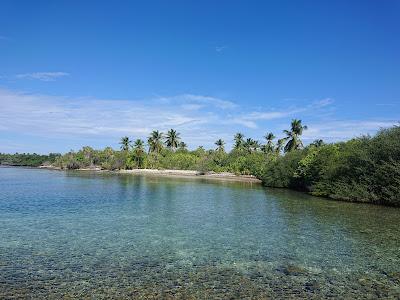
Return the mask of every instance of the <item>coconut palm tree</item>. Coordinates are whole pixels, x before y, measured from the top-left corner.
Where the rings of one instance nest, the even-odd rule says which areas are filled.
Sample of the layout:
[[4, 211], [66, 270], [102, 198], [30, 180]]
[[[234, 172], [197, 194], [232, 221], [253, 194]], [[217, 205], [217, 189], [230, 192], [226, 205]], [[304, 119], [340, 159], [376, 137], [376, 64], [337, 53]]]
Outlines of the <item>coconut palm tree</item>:
[[217, 151], [223, 152], [224, 151], [224, 147], [225, 143], [222, 139], [218, 139], [215, 143], [215, 144], [217, 147]]
[[252, 149], [255, 153], [256, 152], [260, 149], [261, 149], [261, 145], [259, 141], [257, 140], [253, 140], [252, 143]]
[[95, 152], [94, 149], [88, 146], [84, 146], [81, 151], [83, 154], [86, 160], [92, 165], [94, 164], [94, 156]]
[[272, 152], [274, 148], [273, 139], [274, 141], [275, 137], [273, 133], [271, 132], [269, 133], [265, 136], [266, 141], [267, 141], [266, 145], [264, 145], [263, 149], [265, 153], [269, 152]]
[[187, 150], [187, 144], [185, 142], [181, 141], [178, 146], [179, 150], [183, 151], [186, 150]]
[[133, 147], [133, 151], [134, 157], [137, 167], [139, 167], [139, 168], [143, 166], [144, 156], [145, 151], [144, 146], [144, 141], [140, 140], [142, 139], [137, 139], [134, 143]]
[[260, 142], [251, 138], [247, 138], [243, 145], [244, 149], [246, 149], [249, 153], [254, 152], [261, 148]]
[[134, 151], [137, 153], [144, 153], [144, 141], [140, 139], [139, 139], [135, 140], [135, 141], [133, 145]]
[[176, 130], [172, 129], [170, 129], [167, 133], [166, 135], [166, 139], [165, 143], [169, 149], [170, 148], [172, 151], [176, 151], [175, 150], [178, 146], [180, 138], [179, 135], [180, 135]]
[[283, 137], [282, 139], [278, 139], [277, 143], [275, 147], [275, 152], [278, 154], [280, 154], [282, 150], [285, 140]]
[[287, 142], [284, 148], [285, 153], [286, 152], [290, 152], [290, 151], [299, 149], [303, 147], [303, 143], [300, 139], [301, 134], [302, 135], [303, 131], [307, 129], [307, 126], [303, 126], [301, 120], [293, 119], [291, 123], [291, 128], [290, 130], [286, 130], [282, 131], [286, 134], [285, 140], [287, 140]]
[[153, 130], [148, 138], [149, 152], [160, 153], [163, 147], [163, 143], [162, 141], [163, 137], [163, 133], [157, 130]]
[[125, 137], [122, 137], [120, 142], [121, 146], [121, 150], [126, 152], [127, 151], [129, 150], [130, 146], [132, 141], [130, 140], [128, 136], [123, 136]]
[[322, 147], [320, 146], [324, 145], [324, 141], [321, 139], [317, 139], [313, 141], [310, 145], [312, 145], [316, 147]]
[[247, 138], [243, 145], [244, 149], [248, 152], [250, 153], [252, 151], [252, 147], [253, 143], [254, 142], [252, 138]]
[[235, 144], [234, 145], [234, 149], [239, 150], [237, 149], [241, 149], [243, 148], [244, 140], [244, 135], [241, 133], [239, 132], [235, 134], [234, 139]]

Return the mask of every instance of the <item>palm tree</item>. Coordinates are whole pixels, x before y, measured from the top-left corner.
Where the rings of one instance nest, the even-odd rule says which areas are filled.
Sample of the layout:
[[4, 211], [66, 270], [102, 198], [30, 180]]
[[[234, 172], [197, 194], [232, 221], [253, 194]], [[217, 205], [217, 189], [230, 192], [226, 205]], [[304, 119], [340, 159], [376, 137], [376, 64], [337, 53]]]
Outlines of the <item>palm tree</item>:
[[286, 134], [285, 140], [288, 140], [284, 148], [285, 153], [286, 152], [290, 152], [290, 151], [299, 149], [303, 147], [303, 143], [300, 139], [301, 134], [302, 136], [303, 130], [307, 130], [307, 126], [302, 126], [301, 120], [293, 119], [291, 123], [291, 127], [290, 131], [286, 130], [282, 131]]
[[140, 140], [142, 139], [138, 139], [134, 142], [133, 149], [134, 157], [138, 168], [142, 167], [144, 158], [144, 151], [145, 153], [144, 145], [144, 141]]
[[206, 152], [206, 151], [203, 146], [199, 146], [194, 152], [195, 155], [199, 157], [205, 154]]
[[165, 142], [168, 148], [169, 148], [173, 151], [175, 151], [175, 150], [178, 146], [180, 138], [179, 135], [180, 135], [176, 130], [172, 129], [171, 129], [167, 132], [166, 136], [166, 140]]
[[88, 146], [84, 146], [81, 150], [86, 160], [89, 161], [90, 165], [93, 165], [94, 163], [94, 149]]
[[143, 153], [144, 151], [144, 141], [140, 139], [139, 139], [135, 140], [135, 141], [133, 145], [134, 151], [137, 153]]
[[222, 139], [218, 139], [215, 143], [215, 144], [217, 147], [217, 151], [223, 152], [224, 151], [224, 147], [225, 143]]
[[243, 145], [243, 146], [245, 149], [246, 150], [250, 153], [252, 150], [252, 146], [254, 142], [252, 138], [247, 138]]
[[275, 138], [274, 134], [272, 132], [268, 133], [265, 137], [265, 138], [267, 141], [267, 143], [264, 148], [264, 152], [272, 152], [274, 148], [273, 141]]
[[312, 145], [316, 147], [322, 147], [320, 146], [324, 145], [324, 141], [321, 139], [317, 139], [313, 141], [310, 145]]
[[150, 152], [154, 152], [158, 154], [162, 150], [163, 144], [162, 140], [163, 138], [163, 133], [158, 131], [159, 130], [153, 130], [148, 139], [149, 151]]
[[84, 146], [81, 151], [82, 151], [83, 155], [84, 155], [85, 159], [89, 160], [93, 154], [94, 150], [94, 149], [89, 146]]
[[114, 150], [110, 147], [107, 147], [102, 151], [105, 156], [108, 157], [112, 156], [114, 154]]
[[278, 139], [277, 143], [275, 147], [275, 151], [277, 154], [281, 153], [285, 140], [283, 137], [282, 139]]
[[253, 140], [252, 144], [252, 148], [254, 152], [257, 152], [260, 148], [261, 150], [261, 145], [259, 141], [257, 140]]
[[243, 146], [249, 153], [254, 152], [261, 148], [260, 142], [251, 138], [247, 138], [243, 145]]
[[185, 142], [181, 141], [178, 146], [179, 146], [179, 150], [183, 151], [186, 150], [187, 150], [187, 144]]
[[236, 149], [237, 150], [242, 148], [244, 143], [244, 136], [241, 132], [235, 134], [234, 139], [235, 144], [234, 145], [234, 149]]
[[121, 150], [126, 152], [127, 151], [129, 150], [130, 146], [132, 141], [130, 140], [128, 136], [123, 136], [125, 137], [122, 137], [120, 142], [121, 146]]

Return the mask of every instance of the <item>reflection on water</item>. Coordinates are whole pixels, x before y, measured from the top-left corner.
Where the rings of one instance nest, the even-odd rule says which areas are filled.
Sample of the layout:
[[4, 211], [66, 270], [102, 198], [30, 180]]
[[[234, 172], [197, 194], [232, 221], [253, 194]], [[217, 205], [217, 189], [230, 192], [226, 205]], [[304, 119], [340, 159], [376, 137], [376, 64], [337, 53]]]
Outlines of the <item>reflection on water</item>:
[[20, 297], [25, 298], [127, 298], [261, 298], [265, 297], [314, 298], [396, 298], [400, 296], [400, 209], [331, 201], [284, 190], [265, 189], [256, 184], [217, 182], [195, 179], [173, 179], [169, 178], [53, 171], [28, 169], [0, 168], [0, 298]]

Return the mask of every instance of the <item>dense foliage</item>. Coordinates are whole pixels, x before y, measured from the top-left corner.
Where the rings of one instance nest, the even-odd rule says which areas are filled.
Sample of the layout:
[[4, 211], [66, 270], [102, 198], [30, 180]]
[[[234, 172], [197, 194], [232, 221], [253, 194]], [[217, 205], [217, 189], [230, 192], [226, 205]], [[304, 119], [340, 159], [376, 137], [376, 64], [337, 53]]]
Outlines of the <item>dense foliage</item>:
[[300, 120], [292, 120], [291, 129], [284, 131], [286, 137], [278, 140], [274, 143], [275, 136], [271, 132], [266, 135], [264, 144], [238, 133], [234, 137], [234, 148], [229, 152], [225, 152], [225, 142], [220, 139], [215, 142], [215, 149], [207, 150], [201, 147], [189, 152], [185, 143], [181, 141], [180, 134], [172, 129], [165, 134], [159, 131], [153, 131], [147, 141], [147, 146], [140, 138], [132, 142], [127, 136], [121, 139], [121, 150], [115, 150], [109, 147], [102, 150], [96, 150], [87, 146], [76, 152], [71, 151], [61, 156], [54, 154], [47, 156], [24, 154], [7, 155], [0, 153], [0, 163], [7, 164], [36, 166], [50, 161], [54, 166], [64, 169], [100, 168], [108, 170], [131, 169], [142, 168], [161, 169], [197, 170], [203, 173], [210, 172], [231, 172], [237, 174], [253, 175], [262, 180], [265, 186], [296, 189], [320, 196], [349, 201], [364, 202], [400, 206], [400, 126], [381, 130], [375, 137], [365, 136], [343, 142], [326, 144], [321, 140], [317, 140], [305, 148], [300, 138], [302, 133], [307, 127], [302, 125]]
[[331, 144], [311, 145], [302, 150], [290, 152], [283, 156], [277, 157], [266, 165], [264, 174], [261, 178], [266, 186], [294, 188], [307, 191], [314, 195], [323, 196], [342, 200], [373, 203], [400, 206], [400, 127], [394, 127], [389, 129], [383, 129], [374, 137], [365, 136], [345, 142]]
[[60, 157], [60, 154], [52, 153], [48, 155], [40, 155], [35, 153], [31, 154], [22, 153], [22, 154], [18, 153], [12, 154], [4, 154], [0, 153], [0, 165], [21, 166], [37, 167], [39, 166], [48, 164], [49, 165], [55, 162], [56, 158]]

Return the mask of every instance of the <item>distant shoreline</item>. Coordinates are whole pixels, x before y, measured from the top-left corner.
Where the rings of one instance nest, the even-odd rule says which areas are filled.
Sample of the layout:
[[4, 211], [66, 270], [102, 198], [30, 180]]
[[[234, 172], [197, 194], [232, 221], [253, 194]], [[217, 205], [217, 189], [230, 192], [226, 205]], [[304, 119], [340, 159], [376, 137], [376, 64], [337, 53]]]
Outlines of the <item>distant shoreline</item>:
[[[261, 184], [262, 181], [251, 175], [236, 175], [233, 173], [226, 172], [218, 173], [212, 172], [208, 172], [204, 174], [198, 171], [192, 170], [177, 170], [169, 169], [171, 170], [145, 169], [119, 170], [114, 171], [104, 170], [100, 168], [79, 168], [72, 171], [93, 172], [103, 172], [119, 174], [145, 175], [152, 176], [158, 176], [180, 178], [200, 178], [216, 180], [255, 183]], [[49, 166], [40, 166], [36, 168], [43, 169], [48, 169], [52, 170], [67, 171], [57, 167]]]

